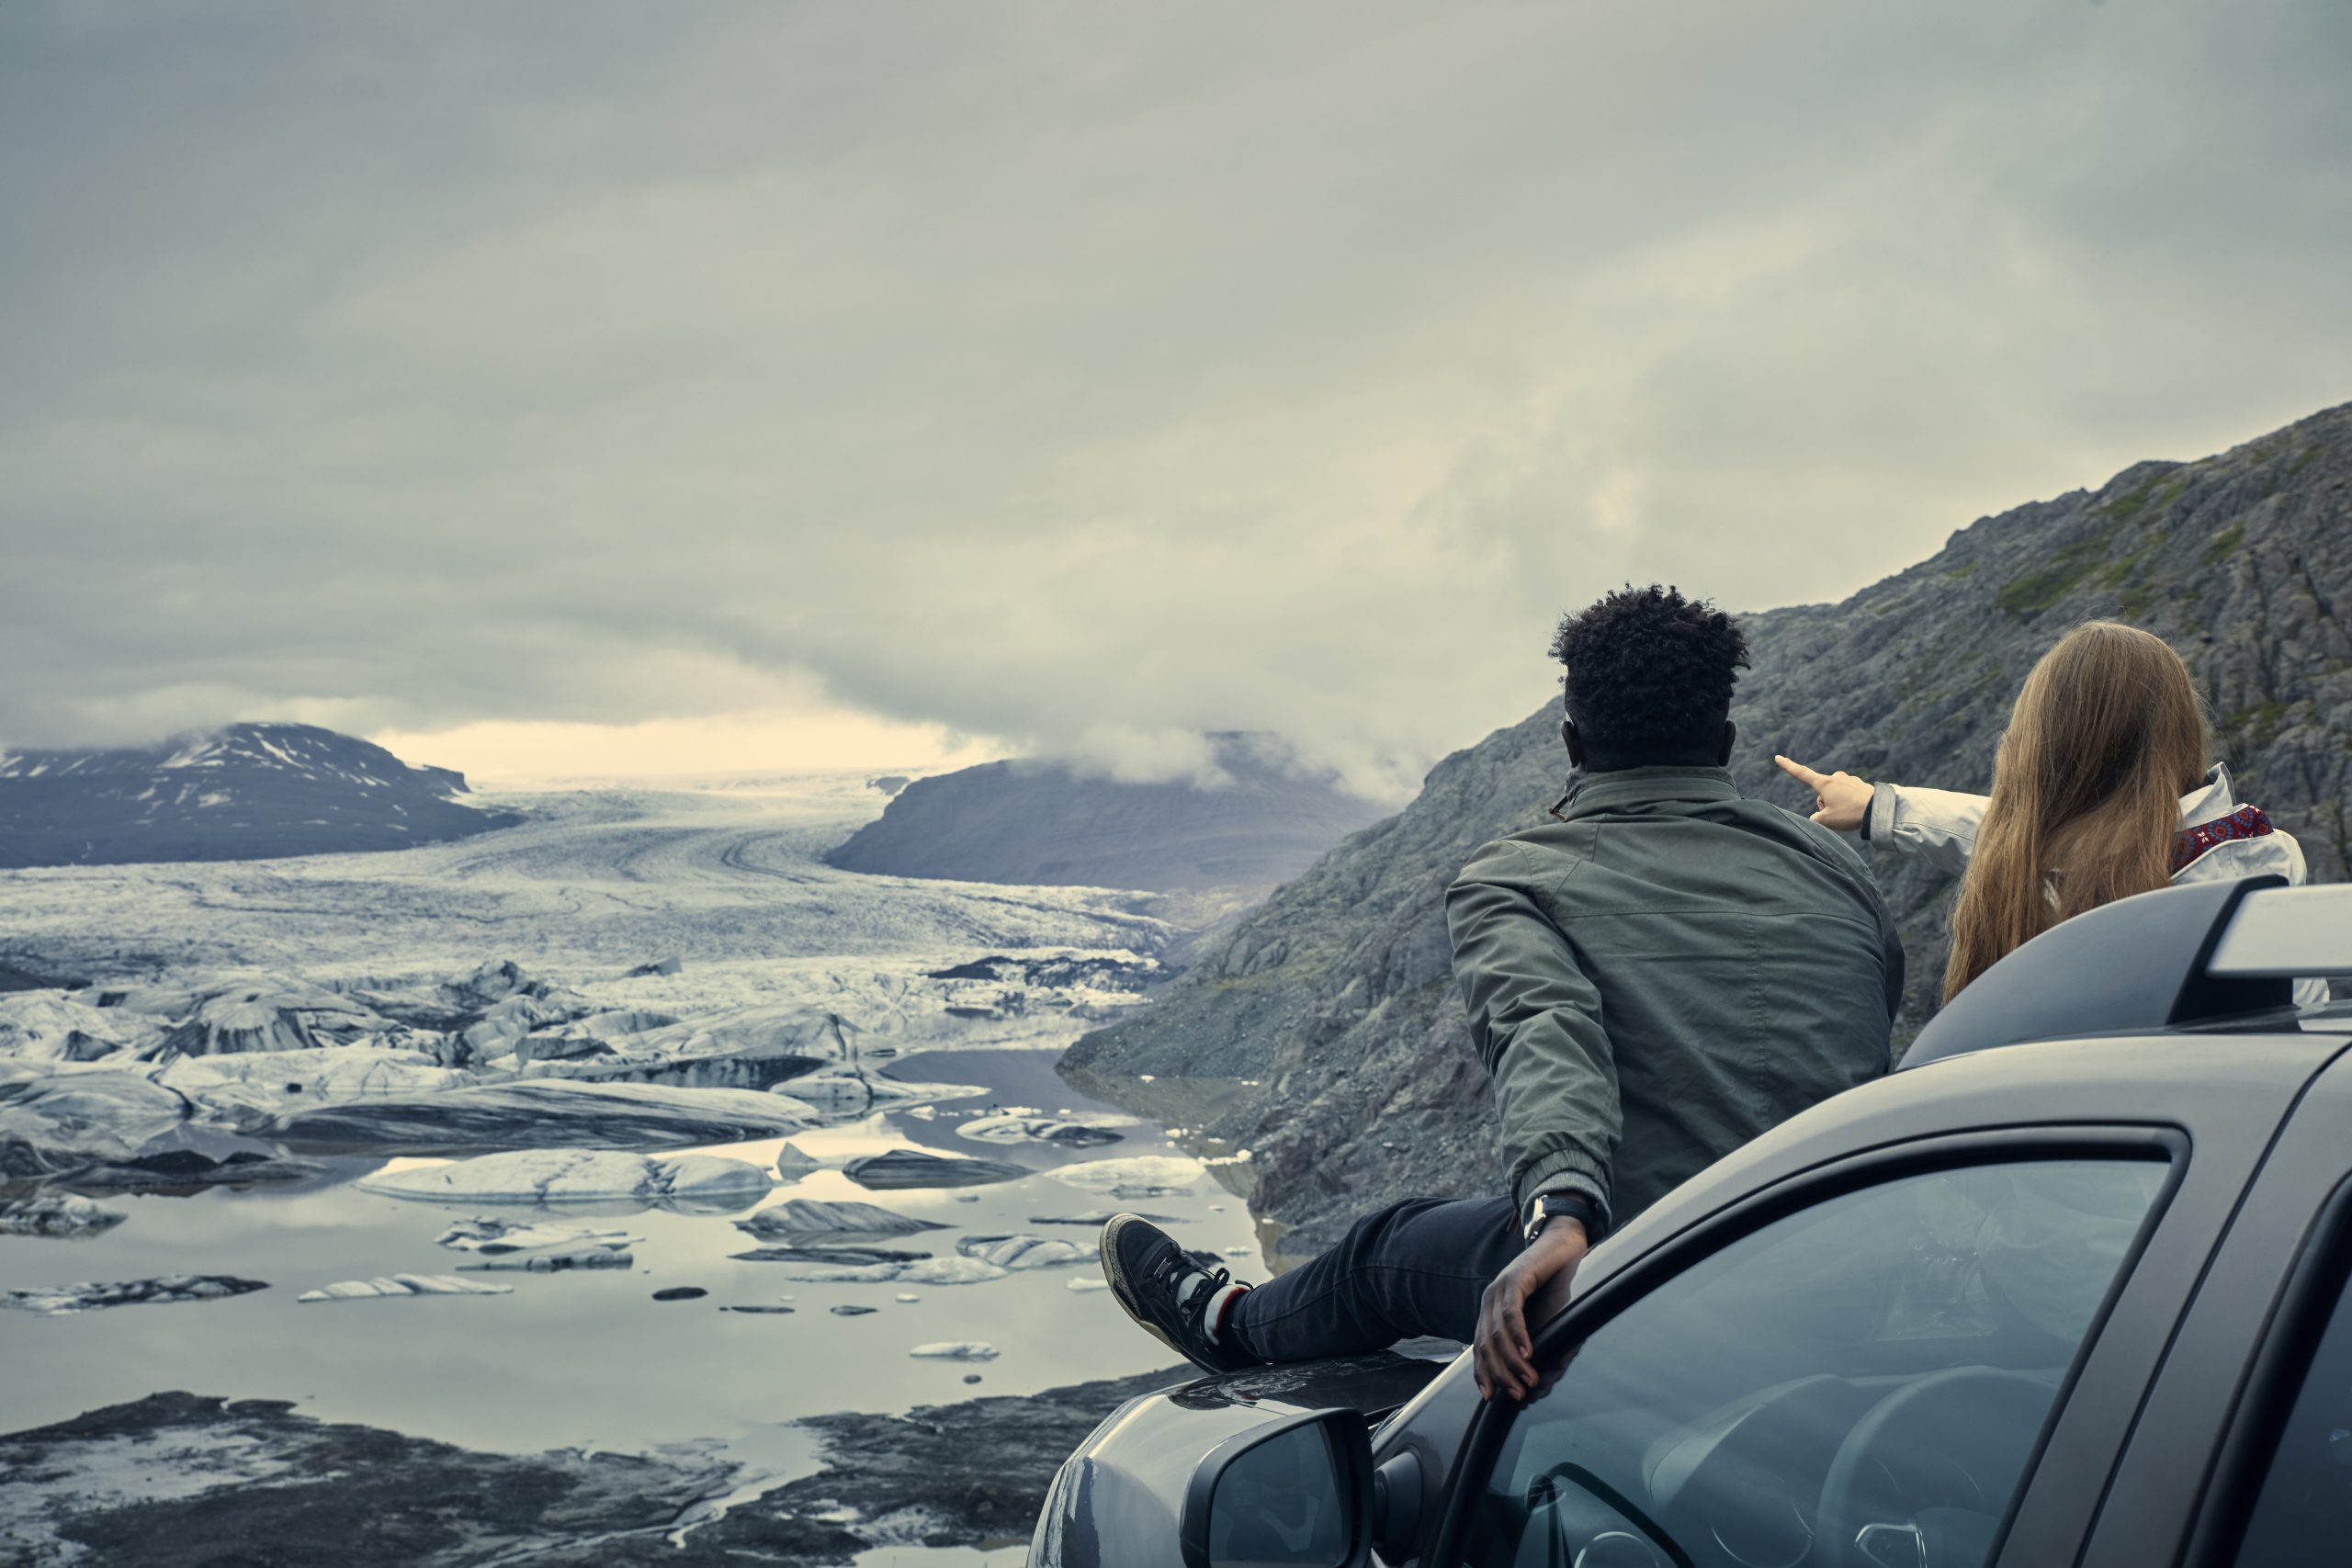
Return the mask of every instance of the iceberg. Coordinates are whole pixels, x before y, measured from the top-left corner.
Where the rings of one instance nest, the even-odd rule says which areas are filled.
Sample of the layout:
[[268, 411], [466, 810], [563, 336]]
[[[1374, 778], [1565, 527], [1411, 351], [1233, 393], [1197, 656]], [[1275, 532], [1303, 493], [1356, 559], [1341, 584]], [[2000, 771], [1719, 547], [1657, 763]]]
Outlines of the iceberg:
[[957, 1241], [958, 1253], [967, 1258], [977, 1258], [1004, 1270], [1023, 1270], [1089, 1263], [1096, 1260], [1096, 1250], [1066, 1241], [1023, 1235], [968, 1235]]
[[944, 1156], [910, 1149], [896, 1149], [851, 1160], [842, 1168], [852, 1181], [870, 1189], [888, 1190], [962, 1187], [1020, 1179], [1034, 1174], [1027, 1168], [1003, 1162], [978, 1158]]
[[127, 1217], [124, 1213], [82, 1197], [61, 1193], [40, 1193], [27, 1197], [0, 1200], [0, 1235], [81, 1238], [96, 1235], [119, 1224]]
[[1206, 1177], [1206, 1168], [1199, 1161], [1180, 1156], [1147, 1156], [1087, 1162], [1059, 1167], [1048, 1172], [1057, 1180], [1082, 1190], [1121, 1196], [1157, 1196], [1185, 1192]]
[[756, 1237], [800, 1243], [831, 1245], [906, 1235], [945, 1227], [870, 1203], [791, 1199], [735, 1222], [738, 1228]]
[[0, 1307], [29, 1311], [47, 1315], [59, 1315], [130, 1304], [166, 1304], [224, 1299], [269, 1288], [265, 1282], [221, 1276], [179, 1274], [131, 1281], [97, 1283], [86, 1282], [43, 1289], [14, 1290], [0, 1293]]
[[361, 1280], [340, 1281], [300, 1293], [297, 1302], [309, 1303], [435, 1296], [511, 1294], [512, 1286], [469, 1280], [455, 1275], [399, 1274]]
[[1112, 1129], [1132, 1123], [1133, 1119], [1114, 1114], [1073, 1113], [1064, 1116], [1002, 1114], [979, 1117], [964, 1122], [956, 1129], [958, 1136], [974, 1141], [996, 1144], [1042, 1144], [1069, 1147], [1107, 1145], [1123, 1141], [1124, 1134]]
[[622, 1230], [599, 1231], [586, 1227], [547, 1223], [516, 1224], [495, 1216], [478, 1216], [455, 1223], [435, 1240], [441, 1247], [494, 1256], [551, 1248], [578, 1249], [595, 1247], [616, 1251], [628, 1247], [634, 1239]]
[[356, 1185], [362, 1190], [402, 1199], [446, 1201], [550, 1204], [628, 1201], [648, 1205], [744, 1206], [767, 1192], [771, 1179], [765, 1170], [748, 1162], [710, 1156], [688, 1156], [671, 1159], [597, 1149], [536, 1149], [492, 1155], [362, 1179]]
[[804, 1131], [817, 1120], [812, 1109], [788, 1097], [745, 1090], [684, 1089], [633, 1083], [591, 1083], [553, 1077], [300, 1110], [280, 1118], [268, 1132], [298, 1147], [399, 1149], [423, 1153], [481, 1146], [514, 1148], [624, 1148], [721, 1143]]

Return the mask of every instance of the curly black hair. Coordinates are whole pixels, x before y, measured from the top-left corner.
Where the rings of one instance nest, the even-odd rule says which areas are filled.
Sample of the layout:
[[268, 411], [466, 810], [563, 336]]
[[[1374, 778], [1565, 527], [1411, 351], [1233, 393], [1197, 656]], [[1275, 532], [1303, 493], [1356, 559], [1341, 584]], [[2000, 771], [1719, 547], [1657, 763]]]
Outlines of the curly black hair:
[[1689, 601], [1676, 589], [1653, 583], [1645, 587], [1624, 586], [1560, 622], [1549, 651], [1566, 666], [1566, 708], [1590, 758], [1616, 767], [1714, 759], [1731, 702], [1737, 671], [1749, 666], [1746, 636], [1731, 616], [1704, 601]]

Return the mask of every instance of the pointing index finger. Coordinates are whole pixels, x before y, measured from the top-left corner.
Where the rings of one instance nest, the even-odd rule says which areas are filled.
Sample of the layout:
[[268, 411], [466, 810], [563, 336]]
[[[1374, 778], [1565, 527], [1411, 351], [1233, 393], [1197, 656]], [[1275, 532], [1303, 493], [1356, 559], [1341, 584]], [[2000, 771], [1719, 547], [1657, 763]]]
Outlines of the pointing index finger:
[[1775, 754], [1774, 761], [1783, 771], [1807, 786], [1817, 790], [1826, 782], [1826, 776], [1785, 756]]

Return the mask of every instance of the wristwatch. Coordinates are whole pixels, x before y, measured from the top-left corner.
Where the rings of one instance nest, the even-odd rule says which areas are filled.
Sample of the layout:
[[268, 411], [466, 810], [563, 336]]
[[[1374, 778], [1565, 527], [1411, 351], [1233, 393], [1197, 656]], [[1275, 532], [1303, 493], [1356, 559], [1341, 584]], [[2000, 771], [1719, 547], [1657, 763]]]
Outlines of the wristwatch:
[[1526, 1241], [1532, 1243], [1540, 1230], [1548, 1221], [1557, 1218], [1573, 1218], [1583, 1225], [1589, 1236], [1597, 1240], [1600, 1227], [1598, 1208], [1589, 1199], [1571, 1192], [1540, 1193], [1530, 1201], [1525, 1214], [1523, 1235]]

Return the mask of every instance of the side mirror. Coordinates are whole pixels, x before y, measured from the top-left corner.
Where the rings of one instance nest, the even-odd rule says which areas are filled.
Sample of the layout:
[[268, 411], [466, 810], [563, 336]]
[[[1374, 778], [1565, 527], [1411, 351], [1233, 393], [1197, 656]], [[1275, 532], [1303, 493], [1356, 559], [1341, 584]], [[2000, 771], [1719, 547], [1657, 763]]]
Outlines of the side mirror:
[[1373, 1488], [1369, 1437], [1361, 1413], [1342, 1409], [1305, 1413], [1254, 1428], [1220, 1445], [1193, 1471], [1181, 1517], [1180, 1546], [1186, 1568], [1363, 1568], [1371, 1548]]

